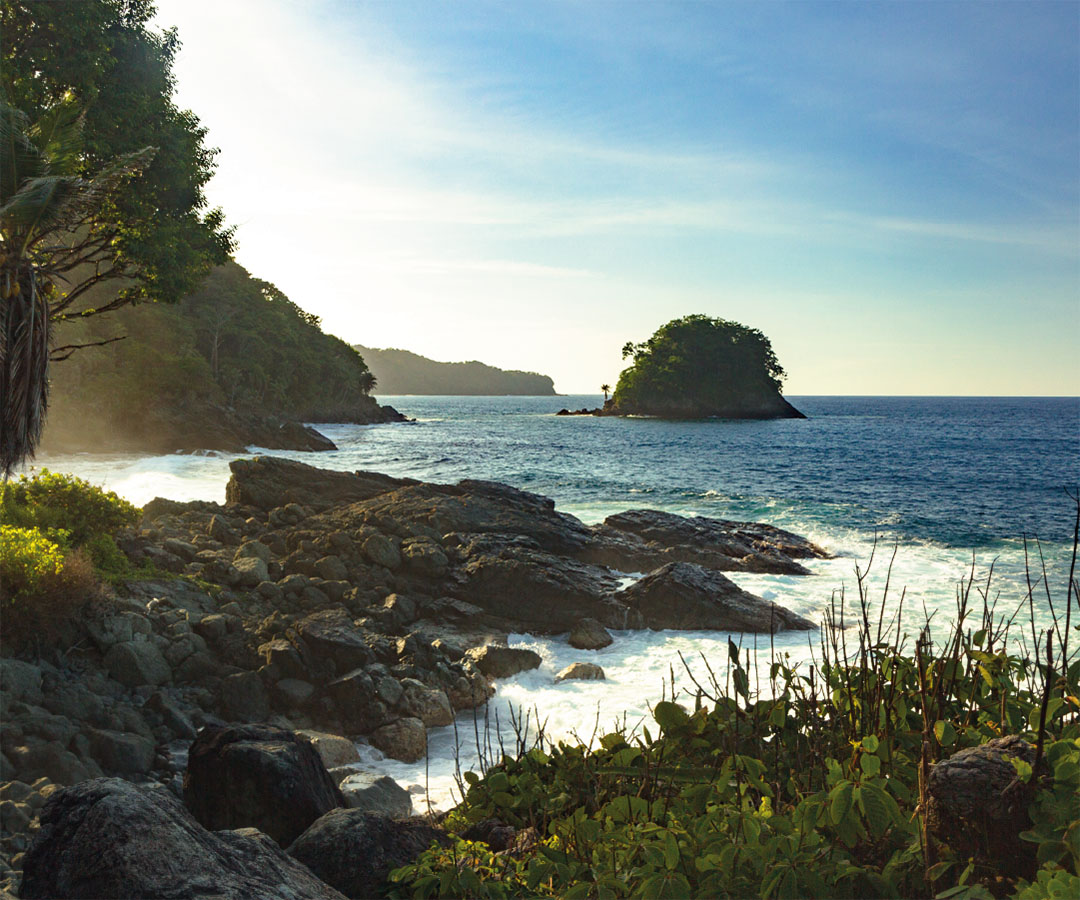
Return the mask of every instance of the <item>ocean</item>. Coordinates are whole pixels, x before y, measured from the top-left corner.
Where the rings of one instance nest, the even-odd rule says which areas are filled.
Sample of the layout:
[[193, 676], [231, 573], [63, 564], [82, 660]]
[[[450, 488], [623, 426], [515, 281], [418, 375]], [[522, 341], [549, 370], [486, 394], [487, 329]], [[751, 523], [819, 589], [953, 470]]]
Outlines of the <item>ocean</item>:
[[[600, 395], [548, 397], [381, 397], [416, 422], [377, 426], [319, 425], [340, 449], [323, 454], [275, 453], [319, 466], [344, 470], [364, 469], [446, 483], [470, 477], [501, 481], [551, 497], [559, 509], [591, 523], [625, 509], [644, 508], [770, 523], [811, 538], [835, 556], [811, 563], [812, 577], [735, 575], [739, 585], [815, 619], [843, 593], [848, 604], [858, 595], [856, 566], [873, 601], [884, 600], [888, 619], [904, 601], [898, 627], [912, 640], [928, 617], [940, 628], [953, 618], [958, 588], [971, 577], [988, 593], [1000, 616], [1017, 615], [1017, 639], [1030, 641], [1031, 615], [1045, 629], [1052, 602], [1063, 609], [1076, 515], [1074, 496], [1080, 483], [1080, 398], [788, 397], [807, 420], [670, 422], [635, 418], [555, 417], [557, 409], [600, 405]], [[693, 690], [683, 659], [701, 679], [706, 659], [723, 679], [729, 634], [700, 632], [617, 633], [614, 645], [592, 654], [574, 650], [560, 637], [511, 636], [512, 644], [537, 649], [544, 661], [540, 669], [502, 682], [486, 714], [492, 748], [513, 744], [511, 717], [541, 721], [548, 739], [588, 739], [619, 721], [632, 728], [649, 718], [649, 705], [670, 692]], [[231, 454], [40, 457], [37, 465], [81, 475], [141, 504], [156, 496], [223, 501]], [[453, 803], [455, 767], [476, 766], [476, 734], [485, 728], [468, 712], [453, 726], [431, 730], [428, 761], [413, 766], [384, 759], [371, 747], [361, 746], [367, 767], [388, 773], [438, 808]], [[765, 663], [771, 650], [805, 666], [814, 656], [816, 635], [792, 634], [757, 641]], [[601, 664], [606, 681], [553, 683], [554, 672], [580, 658]], [[1028, 603], [1027, 571], [1036, 580], [1046, 575]], [[753, 646], [753, 637], [734, 635], [735, 642]]]

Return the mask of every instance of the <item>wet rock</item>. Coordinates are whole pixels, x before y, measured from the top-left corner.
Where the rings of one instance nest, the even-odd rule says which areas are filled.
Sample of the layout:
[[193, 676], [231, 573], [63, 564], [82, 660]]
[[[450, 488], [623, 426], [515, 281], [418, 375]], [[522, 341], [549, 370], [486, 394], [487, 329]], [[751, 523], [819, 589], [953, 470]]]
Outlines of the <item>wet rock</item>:
[[0, 710], [6, 713], [11, 703], [16, 701], [36, 705], [42, 701], [42, 671], [38, 666], [15, 659], [4, 658], [0, 660]]
[[615, 597], [632, 610], [644, 626], [657, 629], [710, 630], [769, 633], [785, 630], [809, 630], [815, 627], [812, 622], [776, 604], [747, 593], [718, 571], [687, 563], [671, 563], [647, 575], [618, 593]]
[[344, 799], [331, 778], [313, 745], [305, 736], [267, 725], [205, 727], [190, 749], [183, 785], [184, 801], [197, 820], [210, 830], [256, 827], [285, 847], [324, 812], [344, 804]]
[[212, 539], [216, 540], [225, 545], [235, 545], [240, 543], [240, 534], [230, 525], [225, 517], [220, 515], [213, 515], [208, 523], [207, 532]]
[[603, 669], [599, 666], [591, 663], [581, 662], [575, 662], [561, 670], [555, 677], [556, 683], [568, 680], [605, 680], [605, 675]]
[[147, 641], [129, 641], [113, 645], [105, 655], [104, 662], [111, 676], [126, 686], [135, 687], [146, 685], [157, 686], [168, 682], [172, 676], [171, 670], [162, 653], [154, 643]]
[[494, 645], [471, 649], [464, 655], [480, 671], [490, 678], [498, 679], [511, 677], [521, 672], [537, 668], [541, 663], [541, 657], [532, 650]]
[[148, 697], [146, 707], [159, 715], [165, 725], [176, 737], [187, 740], [195, 739], [196, 731], [189, 717], [180, 705], [172, 700], [165, 694], [159, 691]]
[[406, 717], [376, 729], [370, 736], [371, 744], [391, 758], [406, 762], [416, 762], [423, 758], [427, 751], [427, 733], [423, 722], [419, 718]]
[[393, 818], [407, 818], [413, 814], [411, 795], [394, 780], [388, 776], [351, 770], [339, 785], [348, 807]]
[[267, 665], [272, 665], [287, 678], [302, 679], [307, 678], [309, 673], [299, 649], [286, 639], [282, 638], [277, 638], [259, 646], [258, 652]]
[[370, 898], [383, 895], [387, 887], [387, 877], [392, 870], [411, 863], [435, 841], [447, 846], [449, 841], [444, 833], [418, 819], [399, 821], [365, 812], [359, 809], [341, 809], [330, 812], [315, 823], [288, 848], [288, 853], [306, 866], [322, 880], [351, 898]]
[[568, 643], [576, 649], [591, 650], [601, 649], [614, 643], [612, 637], [602, 625], [594, 619], [586, 618], [579, 621], [569, 634]]
[[340, 900], [341, 896], [264, 836], [253, 830], [208, 832], [165, 790], [140, 788], [118, 778], [92, 780], [55, 792], [43, 809], [40, 829], [23, 860], [22, 898], [138, 897], [183, 900], [242, 900], [253, 897], [272, 897], [284, 900]]

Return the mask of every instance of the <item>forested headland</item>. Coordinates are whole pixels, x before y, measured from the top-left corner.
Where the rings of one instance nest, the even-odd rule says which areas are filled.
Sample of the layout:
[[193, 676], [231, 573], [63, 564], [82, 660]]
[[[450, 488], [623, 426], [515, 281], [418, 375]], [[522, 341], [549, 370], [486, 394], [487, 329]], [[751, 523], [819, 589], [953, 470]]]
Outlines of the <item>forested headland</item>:
[[502, 395], [547, 396], [555, 395], [554, 383], [550, 377], [533, 372], [500, 369], [477, 361], [457, 362], [439, 362], [402, 349], [374, 349], [354, 344], [355, 349], [361, 353], [375, 376], [381, 393], [390, 395], [407, 394], [430, 395]]
[[127, 308], [106, 319], [91, 318], [70, 323], [64, 331], [74, 339], [90, 343], [123, 333], [124, 340], [76, 354], [52, 370], [52, 406], [44, 438], [45, 449], [142, 449], [166, 452], [178, 449], [238, 449], [267, 439], [266, 420], [364, 423], [385, 421], [388, 416], [370, 395], [375, 380], [360, 354], [340, 339], [322, 332], [318, 317], [308, 314], [270, 283], [255, 278], [233, 261], [212, 270], [199, 289], [178, 303]]

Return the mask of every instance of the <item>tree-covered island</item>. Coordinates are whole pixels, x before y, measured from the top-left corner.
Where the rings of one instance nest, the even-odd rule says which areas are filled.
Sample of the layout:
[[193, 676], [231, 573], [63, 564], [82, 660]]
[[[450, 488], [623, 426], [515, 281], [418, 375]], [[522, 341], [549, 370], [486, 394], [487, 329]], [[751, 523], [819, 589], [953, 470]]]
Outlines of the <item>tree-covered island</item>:
[[780, 392], [785, 373], [774, 353], [769, 340], [761, 331], [733, 322], [698, 314], [685, 316], [665, 324], [646, 341], [635, 344], [629, 341], [623, 348], [623, 358], [632, 360], [631, 365], [621, 373], [612, 399], [606, 406], [605, 412], [622, 415], [648, 415], [669, 418], [800, 418], [805, 417], [782, 397]]

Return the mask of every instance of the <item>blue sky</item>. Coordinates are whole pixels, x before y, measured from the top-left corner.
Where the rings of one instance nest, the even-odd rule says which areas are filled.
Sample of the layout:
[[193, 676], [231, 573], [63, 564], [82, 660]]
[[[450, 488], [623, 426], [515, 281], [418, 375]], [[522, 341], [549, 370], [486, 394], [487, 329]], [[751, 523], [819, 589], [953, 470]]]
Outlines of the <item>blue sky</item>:
[[238, 227], [238, 261], [323, 318], [326, 329], [350, 341], [409, 349], [443, 360], [473, 359], [551, 374], [561, 392], [591, 391], [618, 378], [622, 343], [641, 340], [670, 318], [699, 311], [760, 328], [771, 338], [794, 394], [1077, 394], [1080, 383], [1080, 3], [392, 3], [159, 0], [158, 23], [179, 28], [178, 100], [198, 113], [222, 154], [209, 193]]

